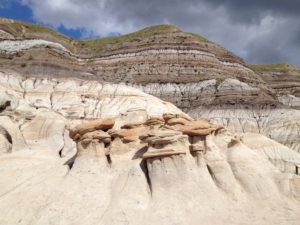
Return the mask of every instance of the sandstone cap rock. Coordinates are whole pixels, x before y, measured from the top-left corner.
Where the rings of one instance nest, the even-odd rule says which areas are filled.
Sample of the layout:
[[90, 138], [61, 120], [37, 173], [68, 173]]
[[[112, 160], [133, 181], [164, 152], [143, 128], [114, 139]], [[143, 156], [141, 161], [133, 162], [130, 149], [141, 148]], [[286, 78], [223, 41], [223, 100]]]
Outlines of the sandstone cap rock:
[[70, 131], [69, 136], [74, 140], [77, 134], [81, 135], [79, 136], [86, 134], [84, 133], [92, 132], [98, 130], [106, 130], [111, 129], [114, 125], [115, 122], [114, 119], [108, 118], [110, 119], [101, 119], [93, 120], [88, 122], [84, 122], [84, 123], [77, 126], [73, 129]]
[[126, 142], [130, 142], [134, 141], [139, 140], [139, 136], [143, 134], [147, 131], [147, 128], [143, 126], [138, 126], [136, 127], [131, 129], [127, 129], [111, 130], [107, 132], [112, 136], [110, 137], [118, 137], [122, 139]]
[[149, 119], [143, 124], [147, 126], [163, 125], [165, 122], [163, 118], [158, 117], [154, 117]]
[[169, 113], [165, 113], [164, 115], [163, 113], [163, 118], [166, 122], [171, 119], [176, 118], [180, 118], [188, 121], [192, 121], [192, 119], [186, 115], [181, 113], [182, 114], [175, 114]]
[[176, 142], [180, 136], [182, 136], [181, 132], [176, 131], [172, 130], [157, 130], [149, 132], [145, 135], [141, 135], [140, 138], [143, 142], [146, 142], [151, 145], [154, 144], [164, 144]]
[[206, 120], [188, 121], [183, 118], [172, 118], [168, 117], [171, 118], [167, 120], [166, 123], [165, 127], [171, 129], [175, 130], [180, 131], [184, 134], [186, 134], [190, 136], [205, 136], [217, 130], [224, 128], [222, 125], [215, 125], [210, 123]]
[[160, 130], [156, 129], [147, 133], [146, 135], [142, 136], [140, 136], [140, 139], [144, 142], [148, 143], [148, 150], [143, 155], [144, 159], [148, 158], [159, 157], [175, 155], [180, 154], [186, 154], [189, 148], [188, 137], [187, 135], [182, 135], [182, 133], [178, 131], [170, 130]]
[[224, 128], [224, 127], [220, 125], [221, 126], [217, 125], [219, 126], [212, 126], [211, 128], [199, 129], [193, 129], [185, 128], [181, 130], [183, 134], [186, 134], [190, 136], [206, 136], [217, 130]]
[[86, 133], [79, 138], [80, 141], [86, 139], [98, 139], [98, 140], [103, 142], [105, 143], [109, 143], [111, 140], [111, 138], [109, 134], [101, 130], [97, 130], [92, 132]]

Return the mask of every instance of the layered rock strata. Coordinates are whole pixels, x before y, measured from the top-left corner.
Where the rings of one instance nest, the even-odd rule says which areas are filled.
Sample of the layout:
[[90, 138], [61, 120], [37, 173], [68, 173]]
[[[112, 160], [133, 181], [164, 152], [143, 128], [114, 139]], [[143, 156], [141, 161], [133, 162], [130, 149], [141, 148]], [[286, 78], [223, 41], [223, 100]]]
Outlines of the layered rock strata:
[[31, 78], [27, 79], [14, 73], [0, 72], [0, 122], [0, 143], [1, 149], [0, 153], [15, 152], [26, 148], [35, 149], [44, 149], [44, 151], [52, 155], [71, 156], [74, 152], [74, 144], [69, 138], [68, 129], [71, 125], [79, 122], [83, 118], [88, 119], [117, 117], [119, 127], [133, 119], [135, 121], [143, 120], [149, 116], [160, 116], [164, 113], [170, 112], [177, 113], [181, 112], [178, 108], [173, 105], [146, 94], [136, 89], [122, 85], [104, 83], [93, 81], [46, 79]]
[[[33, 114], [43, 109], [49, 109], [58, 112], [64, 117], [76, 119], [85, 118], [93, 118], [118, 116], [117, 112], [121, 112], [125, 113], [131, 110], [146, 109], [147, 113], [152, 116], [157, 116], [167, 112], [176, 113], [180, 111], [171, 104], [161, 101], [141, 92], [136, 89], [120, 84], [112, 84], [95, 81], [85, 81], [79, 80], [57, 79], [25, 78], [13, 72], [3, 71], [0, 74], [0, 85], [1, 94], [0, 101], [2, 110], [7, 109], [3, 111], [2, 115], [7, 115], [7, 110], [13, 115], [17, 114], [22, 114], [22, 123], [31, 118], [33, 118]], [[247, 107], [242, 105], [222, 105], [199, 107], [188, 112], [193, 118], [205, 118], [217, 124], [223, 124], [230, 129], [239, 132], [254, 132], [261, 133], [273, 139], [298, 151], [300, 144], [298, 136], [299, 128], [300, 115], [297, 109], [279, 108], [272, 106], [256, 107], [258, 106]]]
[[[82, 41], [70, 39], [44, 27], [13, 20], [1, 19], [0, 24], [1, 37], [0, 46], [0, 64], [3, 71], [11, 70], [16, 71], [25, 77], [58, 78], [80, 78], [86, 80], [96, 80], [101, 82], [124, 83], [139, 89], [147, 93], [173, 103], [196, 119], [204, 117], [212, 121], [228, 126], [232, 131], [259, 132], [299, 152], [299, 141], [296, 137], [299, 132], [299, 125], [293, 122], [299, 118], [298, 82], [299, 72], [296, 68], [277, 68], [262, 66], [248, 66], [238, 57], [214, 43], [194, 34], [184, 32], [173, 26], [163, 25], [146, 28], [137, 32], [123, 36], [96, 40]], [[86, 109], [82, 110], [79, 117], [85, 117]], [[40, 106], [50, 103], [41, 102]], [[274, 121], [281, 121], [275, 125]], [[68, 89], [72, 90], [71, 83]], [[89, 98], [87, 101], [94, 101]], [[93, 107], [97, 107], [96, 102]]]
[[[0, 26], [0, 123], [0, 195], [0, 224], [16, 225], [55, 224], [61, 225], [82, 224], [92, 225], [105, 224], [164, 224], [195, 225], [200, 223], [209, 224], [262, 224], [285, 224], [298, 225], [300, 205], [299, 152], [299, 112], [294, 104], [279, 100], [286, 95], [283, 88], [277, 88], [264, 76], [250, 68], [239, 58], [217, 45], [201, 37], [183, 32], [172, 26], [155, 26], [126, 36], [90, 41], [79, 41], [70, 39], [45, 28], [12, 20], [0, 19]], [[144, 93], [140, 89], [172, 102], [197, 119], [193, 119], [173, 105]], [[294, 88], [288, 95], [298, 96]], [[230, 130], [240, 131], [244, 134], [233, 134]], [[267, 134], [272, 140], [257, 133]], [[287, 145], [278, 144], [274, 139]]]
[[252, 68], [267, 82], [269, 87], [276, 91], [279, 101], [285, 105], [300, 110], [300, 68], [287, 64], [270, 64], [268, 65], [251, 65]]
[[[246, 66], [243, 60], [216, 44], [194, 34], [186, 33], [171, 25], [163, 25], [146, 28], [140, 31], [120, 37], [110, 38], [91, 41], [85, 41], [70, 40], [55, 33], [30, 24], [22, 23], [18, 21], [4, 21], [0, 24], [0, 30], [11, 33], [16, 39], [0, 41], [0, 49], [2, 53], [0, 60], [3, 68], [15, 70], [24, 75], [48, 77], [76, 77], [117, 83], [124, 82], [137, 86], [148, 93], [174, 103], [182, 109], [187, 110], [203, 104], [207, 104], [231, 101], [235, 101], [237, 97], [241, 101], [258, 104], [274, 103], [273, 93], [267, 88], [264, 81], [254, 72]], [[243, 94], [242, 98], [232, 90], [231, 86], [242, 86]], [[201, 90], [211, 95], [211, 101], [205, 102], [202, 97]], [[222, 82], [229, 78], [229, 83], [219, 87]], [[259, 99], [256, 98], [259, 92]], [[229, 96], [231, 92], [234, 96]], [[225, 94], [227, 98], [223, 100]]]

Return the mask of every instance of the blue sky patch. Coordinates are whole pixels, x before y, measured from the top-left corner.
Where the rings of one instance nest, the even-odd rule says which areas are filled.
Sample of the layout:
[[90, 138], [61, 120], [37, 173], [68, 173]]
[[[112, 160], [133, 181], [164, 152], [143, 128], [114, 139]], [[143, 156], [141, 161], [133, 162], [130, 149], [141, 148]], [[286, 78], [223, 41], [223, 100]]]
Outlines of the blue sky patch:
[[[3, 4], [2, 6], [0, 1], [0, 17], [10, 18], [11, 19], [20, 20], [41, 25], [45, 25], [46, 24], [37, 23], [34, 19], [31, 9], [25, 5], [23, 5], [19, 2], [14, 0], [9, 2], [4, 2], [4, 6]], [[68, 29], [63, 26], [61, 26], [56, 29], [52, 27], [52, 29], [56, 30], [61, 33], [67, 36], [78, 39], [82, 37], [82, 31], [79, 29]]]

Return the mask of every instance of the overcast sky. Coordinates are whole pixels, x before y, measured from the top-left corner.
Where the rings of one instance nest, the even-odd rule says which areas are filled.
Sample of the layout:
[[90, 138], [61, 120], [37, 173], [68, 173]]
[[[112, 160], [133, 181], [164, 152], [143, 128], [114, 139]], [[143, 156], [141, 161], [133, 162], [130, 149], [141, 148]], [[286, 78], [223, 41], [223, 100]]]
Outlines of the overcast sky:
[[[215, 0], [0, 0], [0, 15], [49, 25], [69, 35], [82, 38], [100, 36], [105, 36], [115, 33], [125, 34], [150, 25], [166, 23], [175, 25], [185, 31], [193, 32], [202, 35], [211, 40], [216, 42], [245, 59], [249, 63], [267, 63], [286, 62], [300, 66], [300, 0]], [[20, 7], [21, 11], [15, 10]]]

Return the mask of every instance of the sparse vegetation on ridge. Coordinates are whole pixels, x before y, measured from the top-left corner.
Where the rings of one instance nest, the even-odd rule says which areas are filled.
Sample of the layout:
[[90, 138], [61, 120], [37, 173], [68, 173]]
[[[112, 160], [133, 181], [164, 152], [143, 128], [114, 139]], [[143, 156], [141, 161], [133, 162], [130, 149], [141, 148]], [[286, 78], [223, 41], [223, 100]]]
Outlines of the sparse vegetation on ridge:
[[86, 40], [81, 40], [79, 41], [84, 43], [84, 44], [92, 46], [104, 44], [110, 44], [126, 42], [133, 41], [137, 41], [141, 38], [153, 35], [165, 33], [168, 33], [177, 32], [181, 30], [172, 25], [156, 25], [154, 26], [148, 27], [143, 29], [136, 32], [131, 33], [123, 35], [117, 36], [108, 37], [96, 39]]
[[[22, 37], [31, 36], [35, 34], [43, 34], [50, 35], [56, 38], [60, 39], [65, 42], [71, 43], [72, 42], [77, 45], [91, 47], [96, 48], [100, 48], [104, 45], [109, 44], [116, 44], [120, 43], [127, 42], [141, 41], [142, 38], [148, 37], [154, 35], [168, 33], [180, 32], [181, 30], [175, 26], [166, 24], [158, 25], [151, 26], [132, 33], [127, 34], [118, 36], [114, 36], [101, 38], [86, 40], [78, 40], [70, 38], [59, 33], [47, 27], [35, 24], [15, 20], [11, 23], [4, 20], [4, 21], [0, 22], [0, 28], [4, 28], [8, 32], [14, 35]], [[192, 33], [185, 33], [192, 36], [196, 41], [203, 42], [211, 42], [203, 37], [199, 35]]]
[[193, 33], [186, 33], [189, 34], [196, 40], [200, 42], [203, 42], [212, 43], [212, 42], [205, 38], [197, 34]]
[[24, 36], [32, 34], [49, 34], [55, 37], [65, 41], [71, 41], [72, 39], [57, 32], [45, 26], [35, 24], [21, 21], [15, 20], [13, 21], [15, 22], [0, 22], [0, 28], [1, 28], [14, 35], [23, 37]]
[[257, 72], [295, 72], [300, 73], [300, 68], [297, 67], [286, 63], [280, 63], [276, 64], [252, 64], [248, 65], [251, 69]]

